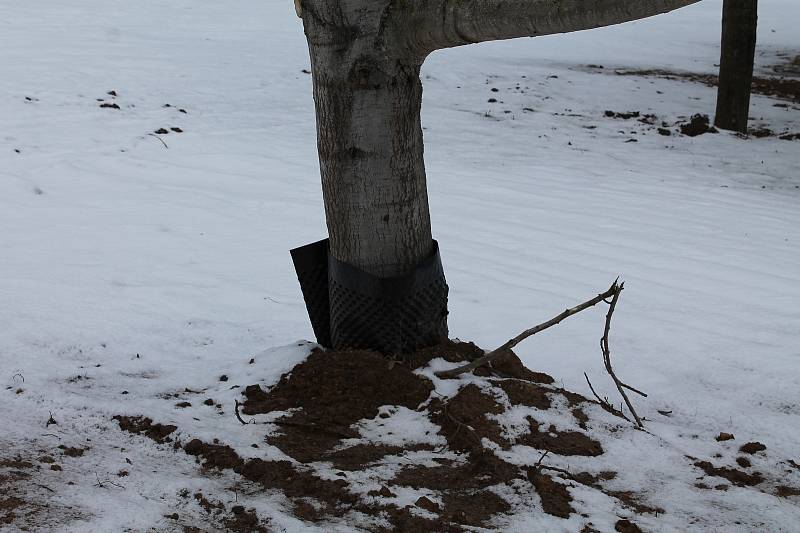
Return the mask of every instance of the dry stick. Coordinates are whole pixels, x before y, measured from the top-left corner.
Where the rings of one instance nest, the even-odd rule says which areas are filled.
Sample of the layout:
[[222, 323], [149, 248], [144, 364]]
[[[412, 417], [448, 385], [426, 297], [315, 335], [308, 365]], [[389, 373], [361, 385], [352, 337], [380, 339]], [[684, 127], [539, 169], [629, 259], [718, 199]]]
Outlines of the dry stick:
[[247, 421], [243, 420], [239, 413], [239, 409], [241, 405], [238, 401], [239, 400], [235, 400], [235, 414], [236, 418], [240, 421], [241, 424], [246, 425], [250, 424], [251, 423], [255, 423], [255, 420], [250, 419], [252, 420]]
[[437, 372], [435, 375], [440, 378], [452, 378], [464, 373], [471, 371], [490, 362], [507, 350], [512, 348], [527, 338], [535, 334], [558, 324], [565, 319], [584, 310], [594, 306], [617, 294], [621, 287], [616, 279], [609, 290], [577, 306], [567, 310], [555, 317], [545, 322], [523, 332], [508, 341], [500, 347], [485, 355], [467, 364], [457, 368], [445, 371]]
[[157, 135], [153, 133], [148, 133], [148, 136], [151, 136], [159, 140], [164, 146], [164, 147], [168, 149], [169, 148], [165, 141], [160, 137]]
[[610, 304], [605, 323], [604, 333], [600, 343], [603, 354], [603, 358], [606, 370], [612, 378], [617, 388], [634, 418], [638, 427], [643, 428], [643, 424], [624, 390], [626, 387], [630, 390], [646, 396], [639, 391], [622, 383], [617, 377], [612, 368], [610, 359], [609, 336], [611, 322], [612, 316], [621, 293], [624, 288], [624, 282], [617, 287]]
[[542, 469], [554, 471], [560, 473], [565, 476], [569, 479], [575, 480], [575, 476], [565, 469], [544, 465], [542, 463], [549, 453], [551, 453], [547, 449], [542, 455], [534, 466], [533, 465], [533, 470], [536, 474], [540, 473]]
[[598, 395], [590, 381], [587, 374], [584, 371], [584, 375], [589, 386], [591, 391], [599, 403], [607, 410], [613, 414], [622, 418], [630, 422], [630, 419], [621, 411], [617, 409], [609, 402], [607, 398], [603, 399]]

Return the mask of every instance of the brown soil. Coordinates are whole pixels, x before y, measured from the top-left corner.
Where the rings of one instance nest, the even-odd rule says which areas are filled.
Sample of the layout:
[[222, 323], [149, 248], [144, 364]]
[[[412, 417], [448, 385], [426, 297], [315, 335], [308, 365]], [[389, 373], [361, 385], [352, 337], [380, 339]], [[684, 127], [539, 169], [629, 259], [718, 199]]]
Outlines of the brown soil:
[[606, 110], [604, 114], [607, 117], [611, 118], [627, 120], [640, 117], [640, 112], [636, 111], [626, 112], [615, 112], [611, 110]]
[[[800, 103], [800, 79], [788, 77], [762, 77], [754, 76], [751, 89], [754, 94], [769, 96]], [[714, 75], [685, 72], [677, 72], [658, 69], [651, 69], [647, 70], [618, 70], [614, 72], [618, 75], [653, 77], [675, 80], [686, 80], [701, 83], [714, 87], [718, 86], [718, 76]]]
[[17, 457], [13, 459], [6, 459], [0, 460], [0, 467], [6, 468], [21, 469], [27, 469], [32, 468], [35, 466], [33, 463], [23, 459], [21, 457]]
[[171, 434], [177, 429], [177, 426], [172, 425], [154, 424], [150, 418], [144, 417], [114, 416], [113, 419], [118, 421], [121, 429], [132, 433], [143, 434], [159, 443], [171, 441], [168, 437]]
[[[471, 343], [449, 342], [438, 348], [423, 349], [398, 362], [369, 351], [331, 352], [316, 351], [267, 390], [253, 384], [244, 390], [243, 413], [251, 415], [281, 412], [274, 424], [265, 425], [265, 440], [283, 451], [296, 462], [244, 458], [225, 443], [194, 440], [174, 446], [197, 459], [205, 471], [231, 471], [266, 490], [277, 490], [289, 500], [289, 510], [300, 520], [318, 522], [355, 512], [382, 518], [391, 525], [385, 531], [460, 531], [472, 527], [488, 527], [491, 520], [502, 522], [502, 515], [511, 511], [511, 505], [492, 489], [501, 487], [535, 503], [534, 493], [538, 494], [544, 513], [567, 519], [575, 513], [569, 488], [577, 482], [614, 498], [634, 514], [660, 514], [664, 510], [643, 503], [640, 495], [631, 491], [606, 489], [603, 483], [616, 477], [614, 472], [570, 474], [567, 470], [549, 469], [546, 455], [541, 465], [516, 466], [498, 458], [486, 441], [506, 450], [519, 443], [556, 456], [597, 457], [604, 453], [602, 445], [589, 434], [591, 406], [599, 404], [582, 396], [553, 386], [552, 377], [526, 369], [511, 350], [490, 368], [477, 371], [488, 378], [462, 386], [451, 398], [435, 394], [430, 380], [413, 372], [437, 356], [458, 364], [485, 354]], [[360, 439], [357, 422], [391, 417], [382, 406], [401, 406], [420, 412], [436, 425], [446, 444], [437, 450], [429, 444], [386, 445], [363, 440], [342, 448], [343, 439]], [[197, 493], [194, 498], [216, 521], [232, 531], [268, 531], [270, 526], [252, 511], [239, 506], [228, 510]], [[115, 417], [121, 429], [162, 442], [168, 442], [177, 427], [155, 423], [147, 417]], [[509, 405], [531, 407], [528, 433], [511, 438], [493, 417], [503, 414]], [[397, 458], [405, 456], [407, 465], [380, 479], [378, 487], [361, 496], [363, 489], [350, 483], [354, 473], [374, 475], [374, 466], [398, 463]], [[751, 474], [692, 459], [710, 475], [722, 476], [735, 484], [757, 484], [764, 480], [760, 474]], [[564, 408], [580, 430], [561, 430], [536, 420], [537, 412]], [[409, 488], [436, 495], [401, 508], [389, 499]], [[332, 463], [336, 479], [323, 478], [313, 473], [319, 462]], [[621, 531], [638, 531], [633, 523], [621, 520], [616, 528]], [[426, 456], [426, 465], [411, 462], [414, 452]]]
[[626, 519], [622, 519], [617, 521], [615, 525], [615, 531], [622, 533], [643, 533], [641, 529], [634, 523]]
[[427, 445], [405, 446], [407, 447], [380, 445], [360, 444], [353, 446], [326, 453], [320, 458], [332, 462], [335, 467], [341, 470], [350, 471], [361, 470], [367, 465], [377, 462], [388, 456], [401, 456], [408, 452], [427, 450], [432, 450], [431, 446]]
[[447, 492], [444, 497], [444, 508], [440, 522], [445, 524], [450, 523], [478, 527], [486, 525], [486, 521], [497, 514], [506, 513], [511, 509], [510, 505], [504, 500], [493, 492], [488, 490], [472, 493], [461, 493]]
[[234, 506], [231, 510], [231, 515], [223, 521], [224, 524], [228, 531], [247, 533], [270, 533], [269, 529], [262, 525], [254, 509], [246, 509], [242, 506]]
[[[44, 515], [48, 513], [63, 511], [40, 501], [31, 489], [31, 479], [41, 470], [41, 466], [26, 458], [19, 456], [11, 458], [0, 458], [0, 531], [27, 531]], [[66, 515], [65, 518], [72, 518]]]
[[550, 390], [535, 384], [517, 380], [503, 380], [501, 381], [492, 381], [492, 383], [502, 389], [508, 396], [511, 405], [522, 405], [534, 407], [544, 410], [551, 408], [551, 401], [547, 394]]
[[707, 475], [721, 477], [728, 480], [733, 484], [739, 486], [752, 486], [760, 484], [764, 481], [764, 477], [758, 472], [751, 474], [733, 468], [723, 467], [714, 467], [713, 464], [707, 461], [698, 461], [693, 464], [703, 470]]
[[17, 497], [12, 496], [10, 497], [0, 497], [0, 525], [9, 525], [15, 522], [16, 516], [15, 511], [25, 506], [25, 502]]
[[230, 446], [215, 444], [207, 444], [198, 439], [193, 439], [184, 446], [184, 450], [188, 455], [196, 456], [204, 468], [214, 468], [222, 470], [239, 468], [243, 463], [236, 452]]
[[267, 440], [298, 461], [305, 462], [316, 460], [343, 438], [358, 437], [351, 425], [363, 419], [372, 419], [378, 415], [378, 408], [384, 405], [397, 405], [415, 409], [430, 396], [433, 386], [426, 378], [417, 375], [405, 365], [393, 364], [376, 352], [356, 351], [328, 353], [317, 350], [304, 362], [298, 365], [267, 393], [255, 384], [246, 388], [243, 412], [250, 415], [295, 409], [299, 410], [277, 420], [283, 429], [283, 433]]
[[535, 448], [547, 450], [560, 455], [569, 456], [600, 456], [603, 451], [601, 444], [583, 433], [572, 431], [558, 432], [554, 426], [550, 426], [546, 431], [541, 431], [539, 423], [529, 417], [530, 433], [520, 438], [518, 442]]
[[[448, 340], [438, 346], [423, 348], [412, 354], [406, 356], [405, 360], [410, 368], [415, 369], [425, 367], [433, 358], [442, 358], [449, 362], [468, 362], [485, 355], [485, 351], [470, 342], [452, 341]], [[492, 374], [505, 378], [514, 378], [535, 383], [552, 384], [555, 380], [547, 374], [533, 371], [524, 366], [521, 361], [512, 350], [506, 350], [495, 357], [488, 368], [484, 367], [475, 370], [474, 374], [484, 376]]]
[[758, 452], [766, 450], [767, 448], [765, 445], [759, 442], [749, 442], [740, 447], [740, 452], [750, 454], [754, 454]]
[[81, 457], [89, 449], [87, 448], [68, 447], [64, 445], [59, 445], [58, 448], [62, 450], [62, 453], [66, 456], [74, 458]]
[[431, 420], [442, 428], [440, 432], [446, 439], [450, 448], [457, 451], [482, 453], [483, 447], [481, 439], [486, 438], [506, 449], [510, 447], [510, 442], [503, 437], [500, 426], [494, 421], [488, 418], [487, 414], [501, 414], [504, 410], [503, 406], [494, 398], [485, 393], [476, 385], [471, 384], [461, 388], [459, 392], [449, 400], [443, 401], [436, 399], [432, 401], [430, 406]]
[[566, 486], [553, 480], [549, 475], [539, 472], [534, 469], [529, 469], [528, 476], [540, 497], [544, 511], [549, 514], [563, 518], [567, 518], [575, 511], [571, 506], [572, 498]]
[[710, 120], [708, 115], [702, 114], [697, 114], [692, 116], [689, 122], [680, 125], [680, 129], [681, 133], [690, 137], [694, 137], [708, 133], [718, 133], [718, 130], [710, 125]]
[[[207, 524], [212, 523], [222, 525], [225, 531], [240, 533], [272, 533], [269, 527], [269, 519], [260, 519], [254, 509], [248, 509], [243, 506], [234, 503], [228, 511], [225, 504], [219, 501], [210, 500], [200, 492], [196, 492], [193, 496], [197, 503], [208, 516], [206, 520]], [[200, 533], [207, 530], [191, 526], [183, 526], [184, 533]], [[164, 516], [173, 520], [178, 520], [180, 516], [176, 513]], [[189, 499], [189, 491], [187, 490], [180, 494], [185, 498]]]
[[640, 514], [652, 514], [656, 515], [665, 513], [664, 508], [650, 506], [642, 502], [640, 495], [630, 491], [606, 491], [606, 494], [617, 499], [630, 509], [635, 511]]
[[791, 496], [800, 496], [800, 489], [792, 487], [782, 485], [777, 487], [776, 491], [776, 495], [780, 497], [787, 498]]

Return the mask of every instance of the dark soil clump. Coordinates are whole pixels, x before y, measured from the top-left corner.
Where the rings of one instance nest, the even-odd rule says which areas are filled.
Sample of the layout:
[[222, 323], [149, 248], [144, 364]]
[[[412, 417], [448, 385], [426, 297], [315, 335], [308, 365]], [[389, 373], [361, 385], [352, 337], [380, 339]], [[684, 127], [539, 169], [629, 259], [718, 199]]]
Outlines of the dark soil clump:
[[184, 446], [184, 451], [189, 455], [195, 456], [204, 460], [202, 466], [205, 468], [214, 468], [222, 470], [227, 469], [234, 469], [240, 466], [243, 462], [235, 451], [231, 447], [226, 445], [210, 444], [205, 443], [198, 439], [193, 439]]
[[582, 433], [573, 431], [558, 432], [554, 426], [550, 426], [546, 431], [541, 431], [539, 423], [529, 417], [530, 433], [521, 437], [517, 442], [539, 449], [543, 449], [556, 454], [566, 456], [600, 456], [603, 452], [601, 444]]
[[766, 450], [767, 448], [765, 445], [759, 442], [749, 442], [740, 447], [740, 453], [754, 454], [758, 452]]
[[523, 381], [508, 379], [510, 380], [492, 381], [492, 383], [500, 388], [506, 393], [509, 398], [511, 405], [522, 405], [534, 407], [544, 410], [551, 408], [551, 402], [547, 394], [549, 390], [535, 384]]
[[26, 469], [33, 468], [35, 465], [31, 462], [23, 459], [19, 457], [12, 459], [8, 459], [0, 460], [0, 467], [6, 468], [21, 469]]
[[446, 522], [461, 524], [478, 527], [483, 526], [488, 519], [495, 515], [508, 512], [511, 508], [508, 503], [493, 492], [488, 490], [475, 493], [449, 493], [444, 496], [444, 509], [442, 517]]
[[791, 496], [800, 496], [800, 489], [792, 487], [786, 486], [778, 486], [776, 491], [776, 495], [780, 497], [787, 498]]
[[440, 432], [447, 440], [449, 447], [454, 450], [465, 452], [473, 451], [480, 453], [483, 449], [481, 439], [486, 438], [506, 449], [510, 446], [509, 441], [503, 437], [500, 426], [495, 421], [488, 419], [487, 414], [501, 414], [504, 410], [503, 406], [494, 398], [485, 393], [476, 385], [471, 384], [461, 388], [458, 394], [446, 401], [433, 400], [430, 407], [431, 420], [442, 428]]
[[713, 464], [707, 461], [698, 461], [693, 464], [703, 470], [707, 475], [721, 477], [727, 480], [733, 484], [741, 487], [746, 486], [753, 486], [762, 483], [764, 480], [763, 476], [759, 473], [750, 474], [736, 469], [725, 467], [714, 467]]
[[404, 365], [392, 364], [380, 354], [368, 351], [328, 352], [317, 350], [312, 353], [306, 361], [298, 365], [266, 393], [258, 385], [246, 387], [243, 412], [250, 415], [300, 408], [296, 413], [278, 419], [277, 423], [282, 426], [283, 433], [269, 439], [269, 443], [275, 445], [292, 457], [302, 462], [318, 460], [321, 454], [335, 445], [340, 439], [359, 436], [350, 426], [360, 420], [375, 418], [381, 405], [397, 405], [415, 409], [428, 398], [434, 387], [429, 380], [414, 373]]
[[[453, 363], [464, 363], [472, 361], [487, 354], [472, 342], [452, 341], [448, 340], [437, 346], [419, 349], [414, 353], [406, 356], [405, 361], [413, 370], [427, 366], [432, 359], [441, 358]], [[553, 378], [547, 374], [532, 371], [526, 367], [512, 350], [506, 350], [495, 357], [488, 366], [475, 369], [474, 374], [483, 376], [494, 375], [505, 378], [514, 378], [535, 383], [550, 384], [554, 382]]]
[[636, 111], [628, 112], [615, 112], [611, 110], [606, 110], [604, 114], [606, 117], [626, 120], [640, 117], [640, 112]]
[[354, 446], [338, 450], [334, 452], [327, 452], [317, 460], [331, 461], [335, 467], [341, 470], [353, 471], [362, 469], [369, 464], [374, 463], [388, 456], [398, 455], [402, 455], [408, 452], [424, 450], [432, 450], [432, 447], [427, 445], [414, 445], [405, 447], [380, 445], [359, 444]]
[[160, 443], [172, 441], [167, 437], [176, 430], [178, 426], [172, 425], [154, 424], [151, 418], [137, 416], [131, 417], [117, 415], [112, 418], [117, 420], [121, 429], [131, 433], [142, 434], [151, 439]]
[[452, 341], [448, 340], [436, 346], [422, 348], [411, 354], [404, 356], [404, 360], [409, 367], [413, 369], [418, 369], [427, 366], [432, 359], [441, 358], [452, 363], [466, 363], [483, 356], [485, 352], [473, 343], [467, 342]]
[[82, 457], [89, 448], [68, 447], [64, 445], [59, 445], [58, 448], [61, 449], [63, 454], [69, 457], [75, 458]]
[[392, 481], [396, 485], [408, 486], [416, 489], [423, 488], [440, 491], [454, 490], [459, 491], [467, 491], [475, 489], [482, 489], [499, 483], [503, 483], [522, 476], [518, 468], [499, 459], [492, 454], [486, 453], [461, 465], [455, 466], [449, 465], [436, 467], [414, 466], [406, 468], [398, 473]]
[[575, 512], [570, 504], [573, 500], [566, 486], [553, 480], [553, 478], [534, 469], [530, 469], [528, 475], [530, 480], [540, 497], [544, 511], [549, 514], [562, 518], [569, 518], [570, 514]]
[[633, 492], [629, 491], [603, 491], [608, 495], [617, 499], [630, 509], [635, 511], [640, 514], [652, 514], [656, 515], [665, 513], [664, 509], [658, 507], [654, 507], [641, 502], [640, 496]]
[[615, 531], [622, 533], [643, 533], [641, 529], [634, 523], [626, 519], [621, 519], [616, 522], [615, 527]]
[[[343, 480], [328, 481], [322, 479], [310, 473], [297, 469], [287, 461], [266, 461], [259, 459], [250, 459], [233, 470], [252, 482], [258, 483], [269, 489], [280, 489], [287, 497], [295, 499], [295, 513], [299, 518], [312, 521], [320, 520], [327, 514], [342, 514], [346, 509], [338, 509], [342, 505], [353, 506], [357, 501], [356, 497], [347, 491], [347, 482]], [[311, 497], [323, 504], [322, 509], [309, 505], [303, 505], [301, 499]]]
[[708, 115], [701, 114], [697, 114], [692, 116], [689, 122], [680, 125], [680, 129], [681, 133], [690, 137], [694, 137], [708, 133], [718, 133], [717, 129], [710, 125], [710, 120]]

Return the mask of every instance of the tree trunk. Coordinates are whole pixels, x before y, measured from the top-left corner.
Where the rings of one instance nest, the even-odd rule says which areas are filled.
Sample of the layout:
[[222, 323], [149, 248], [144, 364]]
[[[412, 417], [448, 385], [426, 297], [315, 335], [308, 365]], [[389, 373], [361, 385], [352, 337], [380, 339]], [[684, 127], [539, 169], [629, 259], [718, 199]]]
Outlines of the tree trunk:
[[725, 0], [723, 7], [721, 53], [718, 94], [715, 124], [719, 128], [747, 133], [748, 121], [756, 42], [757, 16], [757, 0]]
[[387, 0], [377, 0], [367, 3], [356, 0], [315, 0], [306, 2], [304, 21], [310, 50], [317, 121], [318, 149], [331, 254], [337, 259], [378, 277], [395, 277], [411, 271], [430, 254], [433, 248], [423, 155], [423, 142], [420, 118], [422, 87], [419, 75], [422, 58], [399, 57], [398, 47], [386, 41], [391, 37], [383, 26]]

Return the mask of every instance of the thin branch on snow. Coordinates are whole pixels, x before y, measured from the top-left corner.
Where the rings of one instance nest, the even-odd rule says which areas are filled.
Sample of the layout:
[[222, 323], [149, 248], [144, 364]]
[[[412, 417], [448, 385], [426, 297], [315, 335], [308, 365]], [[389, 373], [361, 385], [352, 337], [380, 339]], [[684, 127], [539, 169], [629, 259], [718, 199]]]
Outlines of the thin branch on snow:
[[148, 136], [151, 136], [159, 140], [164, 146], [164, 147], [168, 149], [169, 148], [165, 141], [162, 138], [157, 135], [153, 133], [148, 133]]
[[491, 352], [467, 364], [457, 368], [445, 371], [437, 372], [436, 376], [440, 378], [452, 378], [464, 373], [471, 371], [490, 362], [498, 356], [511, 349], [525, 339], [535, 334], [558, 324], [565, 319], [608, 299], [618, 293], [622, 286], [618, 283], [618, 278], [607, 291], [575, 307], [566, 310], [557, 316], [545, 322], [526, 330]]
[[236, 418], [244, 425], [249, 425], [247, 424], [255, 423], [255, 420], [252, 419], [248, 421], [243, 420], [241, 416], [240, 417], [239, 409], [241, 405], [238, 400], [235, 400], [235, 410], [234, 410]]
[[630, 420], [622, 411], [617, 409], [609, 402], [607, 398], [603, 399], [598, 395], [589, 379], [585, 371], [584, 375], [591, 391], [597, 400], [607, 411], [628, 421]]
[[624, 389], [633, 391], [646, 397], [645, 394], [621, 382], [616, 375], [612, 367], [610, 359], [609, 336], [612, 317], [621, 293], [624, 288], [624, 283], [620, 283], [617, 287], [610, 304], [605, 323], [604, 333], [600, 343], [605, 367], [615, 384], [619, 392], [623, 398], [635, 420], [638, 427], [643, 429], [644, 425], [636, 412]]

